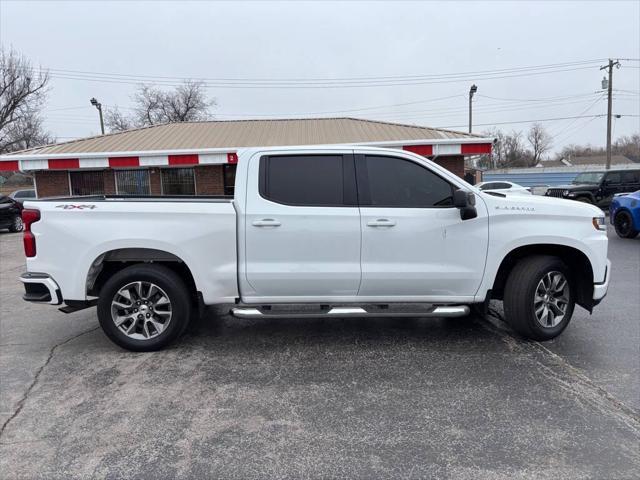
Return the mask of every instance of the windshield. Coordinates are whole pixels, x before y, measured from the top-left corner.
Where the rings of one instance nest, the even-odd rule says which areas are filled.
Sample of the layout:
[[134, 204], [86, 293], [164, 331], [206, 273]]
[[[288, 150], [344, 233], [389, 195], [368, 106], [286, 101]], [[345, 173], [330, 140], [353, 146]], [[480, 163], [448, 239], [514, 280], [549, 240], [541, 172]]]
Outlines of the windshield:
[[604, 174], [603, 172], [594, 172], [592, 173], [582, 173], [577, 175], [572, 182], [572, 184], [599, 184]]

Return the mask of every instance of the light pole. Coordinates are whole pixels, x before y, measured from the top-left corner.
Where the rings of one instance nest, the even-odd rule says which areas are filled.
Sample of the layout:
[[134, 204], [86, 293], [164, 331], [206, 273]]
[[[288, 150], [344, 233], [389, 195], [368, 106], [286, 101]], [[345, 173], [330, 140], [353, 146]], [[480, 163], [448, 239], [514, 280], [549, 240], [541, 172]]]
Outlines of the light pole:
[[468, 127], [469, 133], [472, 133], [472, 100], [474, 95], [477, 91], [478, 87], [474, 84], [470, 87], [469, 94], [469, 129]]
[[105, 135], [103, 118], [102, 107], [101, 103], [97, 101], [98, 100], [94, 97], [90, 99], [90, 101], [91, 105], [95, 106], [97, 109], [99, 113], [100, 124], [101, 130], [102, 135]]

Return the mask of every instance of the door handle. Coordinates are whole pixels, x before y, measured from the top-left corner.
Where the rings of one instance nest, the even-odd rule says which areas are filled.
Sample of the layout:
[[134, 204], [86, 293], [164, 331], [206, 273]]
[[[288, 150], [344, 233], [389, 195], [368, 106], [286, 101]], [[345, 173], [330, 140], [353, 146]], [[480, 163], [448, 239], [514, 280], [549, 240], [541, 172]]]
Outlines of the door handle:
[[272, 219], [266, 218], [268, 219], [257, 220], [253, 222], [252, 223], [253, 226], [260, 227], [277, 227], [282, 226], [280, 222], [274, 219]]
[[369, 221], [366, 226], [373, 227], [392, 227], [396, 225], [396, 222], [392, 220], [386, 219], [378, 219], [373, 221]]

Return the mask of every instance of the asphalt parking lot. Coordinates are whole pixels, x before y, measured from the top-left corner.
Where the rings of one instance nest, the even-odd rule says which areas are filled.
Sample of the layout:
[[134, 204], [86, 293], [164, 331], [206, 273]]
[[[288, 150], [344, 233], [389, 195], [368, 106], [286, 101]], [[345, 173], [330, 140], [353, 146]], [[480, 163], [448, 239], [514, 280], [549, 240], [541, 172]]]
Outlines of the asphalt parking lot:
[[66, 315], [51, 307], [27, 304], [20, 299], [22, 288], [16, 278], [24, 270], [20, 235], [0, 233], [0, 422], [0, 471], [3, 478], [320, 478], [619, 479], [640, 477], [640, 239], [622, 240], [610, 232], [610, 254], [614, 270], [608, 297], [591, 316], [579, 308], [569, 328], [557, 340], [543, 344], [521, 340], [496, 318], [434, 319], [396, 319], [244, 320], [212, 316], [198, 322], [178, 345], [157, 353], [130, 353], [117, 348], [102, 334], [93, 309]]

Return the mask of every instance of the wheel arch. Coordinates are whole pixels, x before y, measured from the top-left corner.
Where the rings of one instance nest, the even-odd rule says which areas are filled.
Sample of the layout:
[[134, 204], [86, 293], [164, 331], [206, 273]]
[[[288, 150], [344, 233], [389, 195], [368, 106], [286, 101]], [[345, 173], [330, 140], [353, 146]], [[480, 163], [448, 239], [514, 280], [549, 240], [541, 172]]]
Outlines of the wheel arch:
[[117, 248], [105, 252], [96, 257], [92, 263], [86, 276], [86, 294], [90, 296], [98, 296], [102, 287], [109, 278], [118, 271], [135, 264], [148, 263], [160, 264], [170, 269], [180, 276], [195, 299], [198, 291], [192, 271], [182, 259], [174, 254], [163, 250], [150, 248]]
[[591, 312], [594, 305], [593, 297], [594, 281], [593, 269], [589, 258], [580, 250], [571, 246], [555, 244], [531, 244], [517, 247], [510, 251], [503, 259], [495, 276], [491, 292], [492, 298], [501, 300], [503, 297], [505, 284], [511, 271], [521, 259], [535, 255], [551, 255], [560, 258], [571, 269], [573, 280], [577, 288], [577, 294], [576, 303]]
[[576, 192], [571, 192], [575, 194], [575, 198], [576, 200], [582, 197], [584, 197], [588, 198], [591, 202], [595, 204], [596, 200], [596, 198], [593, 192], [587, 191], [574, 191]]
[[633, 223], [634, 228], [636, 227], [640, 227], [640, 225], [636, 226], [634, 221], [635, 221], [634, 213], [630, 208], [625, 205], [620, 205], [616, 210], [613, 216], [613, 218], [614, 222], [618, 214], [622, 212], [628, 213], [630, 216]]

